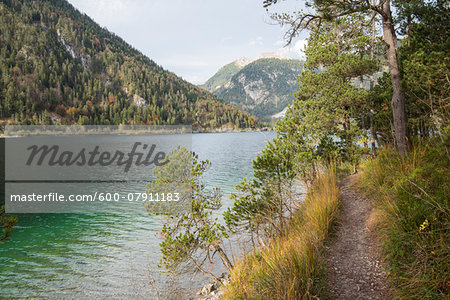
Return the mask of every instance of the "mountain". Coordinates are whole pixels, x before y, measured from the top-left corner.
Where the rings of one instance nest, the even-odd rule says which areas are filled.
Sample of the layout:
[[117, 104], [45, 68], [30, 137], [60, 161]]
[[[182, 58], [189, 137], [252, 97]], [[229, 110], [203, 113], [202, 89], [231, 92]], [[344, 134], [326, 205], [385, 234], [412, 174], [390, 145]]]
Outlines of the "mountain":
[[207, 80], [205, 84], [201, 85], [201, 87], [209, 91], [213, 92], [222, 87], [232, 79], [233, 75], [234, 75], [241, 70], [241, 67], [235, 62], [230, 63], [224, 66], [215, 74], [209, 79]]
[[196, 130], [215, 128], [242, 128], [258, 126], [258, 119], [224, 102], [211, 93], [187, 82], [174, 74], [165, 70], [114, 34], [101, 27], [86, 15], [81, 13], [65, 0], [47, 0], [35, 1], [1, 0], [0, 5], [0, 118], [10, 123], [29, 124], [46, 124], [50, 123], [73, 124], [192, 124]]
[[252, 60], [244, 58], [235, 61], [223, 67], [202, 86], [226, 101], [264, 120], [270, 120], [272, 115], [279, 113], [291, 103], [294, 98], [293, 93], [298, 90], [297, 78], [303, 70], [303, 61], [287, 58], [275, 53], [264, 53]]

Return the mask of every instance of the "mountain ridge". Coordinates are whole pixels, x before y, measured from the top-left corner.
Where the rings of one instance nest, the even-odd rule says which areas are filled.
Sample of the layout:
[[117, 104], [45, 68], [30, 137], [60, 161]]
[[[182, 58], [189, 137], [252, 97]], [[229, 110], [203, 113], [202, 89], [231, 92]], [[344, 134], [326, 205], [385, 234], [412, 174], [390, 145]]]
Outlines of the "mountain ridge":
[[202, 87], [212, 92], [226, 101], [266, 121], [272, 120], [272, 116], [283, 111], [294, 99], [293, 94], [298, 88], [297, 78], [303, 70], [303, 61], [289, 58], [276, 53], [262, 53], [253, 59], [241, 58], [230, 63], [224, 66], [205, 83]]

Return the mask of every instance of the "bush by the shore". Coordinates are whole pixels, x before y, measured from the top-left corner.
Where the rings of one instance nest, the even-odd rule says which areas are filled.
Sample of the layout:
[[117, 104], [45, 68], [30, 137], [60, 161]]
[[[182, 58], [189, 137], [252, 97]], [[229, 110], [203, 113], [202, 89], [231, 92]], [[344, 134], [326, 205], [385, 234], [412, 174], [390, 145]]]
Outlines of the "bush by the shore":
[[321, 278], [324, 270], [322, 256], [324, 243], [338, 212], [339, 200], [339, 190], [336, 185], [335, 172], [330, 170], [328, 173], [320, 175], [308, 193], [305, 200], [297, 211], [292, 217], [286, 232], [283, 236], [270, 241], [270, 246], [255, 251], [244, 257], [242, 261], [237, 263], [231, 275], [231, 283], [225, 288], [224, 299], [305, 299], [310, 298], [314, 295], [321, 295], [324, 290], [324, 283]]

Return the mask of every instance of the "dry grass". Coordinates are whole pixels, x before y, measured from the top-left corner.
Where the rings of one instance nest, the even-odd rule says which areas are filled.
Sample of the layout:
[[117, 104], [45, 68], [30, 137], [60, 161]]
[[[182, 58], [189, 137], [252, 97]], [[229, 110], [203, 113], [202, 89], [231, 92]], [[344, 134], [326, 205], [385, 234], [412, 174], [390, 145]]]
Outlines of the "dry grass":
[[310, 299], [323, 293], [324, 283], [320, 277], [323, 271], [322, 258], [322, 252], [324, 243], [338, 212], [339, 200], [339, 190], [336, 185], [335, 172], [331, 171], [326, 174], [322, 174], [317, 180], [307, 195], [306, 199], [299, 209], [291, 219], [286, 234], [272, 241], [269, 247], [252, 252], [241, 261], [237, 263], [231, 275], [231, 283], [226, 287], [224, 299]]

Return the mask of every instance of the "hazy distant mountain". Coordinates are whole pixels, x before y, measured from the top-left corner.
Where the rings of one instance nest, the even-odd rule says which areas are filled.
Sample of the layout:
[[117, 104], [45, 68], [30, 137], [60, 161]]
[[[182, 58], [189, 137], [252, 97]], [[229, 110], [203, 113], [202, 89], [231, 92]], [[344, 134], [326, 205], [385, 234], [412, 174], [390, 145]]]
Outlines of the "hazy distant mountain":
[[292, 102], [294, 98], [292, 94], [298, 90], [297, 78], [303, 70], [303, 61], [287, 58], [275, 53], [264, 53], [253, 60], [242, 58], [231, 63], [223, 67], [202, 86], [226, 101], [264, 120], [269, 120], [271, 116], [280, 112]]
[[192, 124], [196, 129], [226, 127], [245, 127], [254, 126], [257, 122], [254, 117], [220, 100], [216, 96], [185, 81], [173, 73], [168, 72], [116, 35], [101, 27], [86, 15], [81, 13], [65, 0], [47, 0], [35, 1], [1, 0], [0, 7], [0, 118], [12, 123], [29, 124], [46, 124], [51, 123], [74, 124]]

